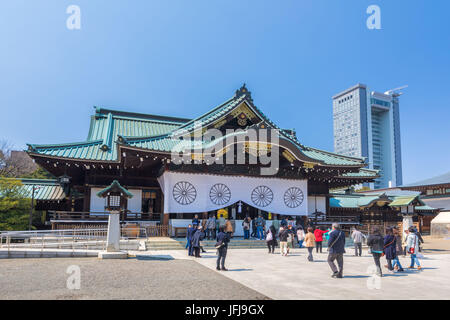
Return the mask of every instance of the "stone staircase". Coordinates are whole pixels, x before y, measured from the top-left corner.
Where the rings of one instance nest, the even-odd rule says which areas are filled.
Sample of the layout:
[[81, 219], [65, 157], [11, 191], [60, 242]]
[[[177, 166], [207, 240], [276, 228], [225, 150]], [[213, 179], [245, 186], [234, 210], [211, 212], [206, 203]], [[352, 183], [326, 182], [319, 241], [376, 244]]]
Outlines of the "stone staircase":
[[[186, 238], [170, 238], [156, 237], [154, 238], [148, 238], [145, 242], [145, 246], [146, 250], [184, 250], [186, 243]], [[252, 239], [245, 240], [241, 237], [236, 237], [231, 239], [230, 243], [228, 245], [229, 249], [267, 249], [266, 241], [262, 240], [258, 240]], [[215, 249], [216, 240], [205, 240], [202, 241], [204, 249], [207, 250]], [[349, 250], [353, 250], [353, 244], [352, 239], [346, 238], [346, 246]], [[327, 244], [324, 240], [323, 245], [324, 250], [326, 251]], [[298, 247], [296, 243], [295, 245], [296, 249]], [[363, 247], [367, 247], [364, 244]], [[278, 242], [279, 245], [279, 239]]]
[[[186, 238], [149, 238], [146, 242], [146, 250], [184, 250], [186, 245]], [[242, 237], [232, 238], [228, 245], [229, 249], [267, 249], [266, 241], [262, 240], [262, 241], [253, 239], [245, 240]], [[215, 249], [216, 240], [205, 240], [202, 241], [204, 249], [207, 250]]]

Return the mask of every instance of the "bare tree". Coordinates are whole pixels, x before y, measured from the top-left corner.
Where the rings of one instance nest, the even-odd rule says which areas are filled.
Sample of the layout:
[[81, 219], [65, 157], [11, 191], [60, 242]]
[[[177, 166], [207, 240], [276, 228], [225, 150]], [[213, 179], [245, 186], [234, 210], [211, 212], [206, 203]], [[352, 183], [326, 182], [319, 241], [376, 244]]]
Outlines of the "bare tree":
[[22, 151], [16, 151], [12, 150], [13, 146], [9, 142], [2, 140], [0, 143], [0, 176], [7, 177], [19, 177], [25, 174], [33, 172], [37, 167], [32, 160], [27, 154]]

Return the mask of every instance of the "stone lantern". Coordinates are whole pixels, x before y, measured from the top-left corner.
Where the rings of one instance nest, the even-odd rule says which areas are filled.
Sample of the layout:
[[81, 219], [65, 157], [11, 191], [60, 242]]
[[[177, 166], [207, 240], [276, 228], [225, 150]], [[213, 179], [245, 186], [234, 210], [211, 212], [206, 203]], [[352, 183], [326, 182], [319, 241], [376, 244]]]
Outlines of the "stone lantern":
[[126, 198], [132, 198], [133, 196], [128, 190], [121, 186], [117, 180], [114, 180], [111, 185], [102, 190], [97, 193], [98, 196], [106, 199], [105, 208], [109, 213], [107, 236], [106, 250], [99, 253], [98, 257], [102, 259], [116, 259], [127, 258], [127, 253], [120, 251], [120, 213], [126, 209]]

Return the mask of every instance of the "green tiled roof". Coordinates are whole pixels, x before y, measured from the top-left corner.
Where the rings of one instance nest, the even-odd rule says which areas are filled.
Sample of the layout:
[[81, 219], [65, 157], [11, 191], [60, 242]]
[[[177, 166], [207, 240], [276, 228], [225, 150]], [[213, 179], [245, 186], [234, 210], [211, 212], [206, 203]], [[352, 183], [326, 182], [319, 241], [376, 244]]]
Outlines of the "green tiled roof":
[[401, 196], [399, 197], [395, 197], [395, 198], [391, 204], [390, 202], [389, 206], [395, 207], [396, 206], [398, 207], [403, 206], [407, 206], [411, 204], [411, 203], [419, 197], [415, 196]]
[[341, 208], [361, 208], [369, 206], [376, 202], [380, 201], [389, 202], [387, 206], [393, 207], [397, 207], [406, 206], [417, 200], [420, 206], [415, 206], [415, 210], [430, 211], [436, 210], [435, 209], [425, 205], [418, 194], [406, 196], [402, 194], [401, 189], [396, 196], [392, 192], [388, 195], [384, 193], [362, 194], [357, 193], [347, 194], [334, 194], [330, 199], [330, 207]]
[[27, 198], [32, 198], [32, 194], [33, 186], [35, 187], [34, 200], [40, 200], [55, 201], [62, 200], [66, 197], [62, 187], [58, 184], [57, 180], [33, 179], [19, 179], [23, 184], [20, 189], [20, 193]]
[[364, 159], [360, 159], [343, 156], [333, 153], [316, 149], [309, 147], [305, 147], [303, 153], [309, 157], [315, 159], [322, 161], [329, 165], [361, 165]]
[[122, 193], [128, 197], [128, 198], [132, 198], [133, 196], [134, 195], [122, 186], [120, 184], [117, 180], [113, 180], [113, 182], [107, 187], [98, 192], [97, 191], [97, 196], [100, 197], [106, 197], [109, 192], [118, 192]]
[[369, 169], [362, 168], [357, 172], [353, 172], [342, 174], [342, 177], [355, 178], [374, 178], [378, 177], [378, 171]]
[[376, 196], [372, 196], [356, 195], [352, 194], [354, 195], [338, 195], [331, 197], [330, 198], [330, 207], [341, 208], [355, 208], [366, 207], [370, 205], [370, 204], [379, 200], [381, 200], [380, 197]]
[[416, 206], [415, 209], [417, 211], [435, 211], [438, 209], [428, 206], [429, 205], [425, 205], [421, 206]]
[[[98, 108], [92, 118], [89, 132], [86, 142], [52, 145], [29, 145], [29, 153], [61, 158], [97, 161], [118, 161], [118, 141], [127, 146], [160, 152], [170, 152], [176, 146], [190, 146], [187, 142], [180, 143], [176, 136], [181, 130], [193, 131], [196, 123], [206, 126], [226, 115], [245, 101], [252, 110], [266, 123], [279, 131], [281, 139], [286, 139], [296, 146], [306, 159], [322, 164], [336, 166], [351, 166], [360, 167], [364, 166], [364, 159], [349, 157], [301, 145], [296, 138], [285, 130], [281, 129], [268, 118], [253, 103], [250, 94], [244, 86], [230, 99], [208, 112], [193, 120], [159, 116], [138, 114]], [[376, 171], [368, 170], [342, 177], [376, 177]]]

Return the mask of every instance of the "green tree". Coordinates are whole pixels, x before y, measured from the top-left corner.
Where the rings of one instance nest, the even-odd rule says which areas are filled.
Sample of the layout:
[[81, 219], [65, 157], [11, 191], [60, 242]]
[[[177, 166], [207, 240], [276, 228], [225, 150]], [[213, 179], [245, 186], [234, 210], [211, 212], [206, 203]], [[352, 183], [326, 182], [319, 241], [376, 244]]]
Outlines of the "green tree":
[[22, 184], [20, 180], [5, 178], [0, 176], [0, 230], [27, 230], [29, 221], [30, 199], [25, 198], [21, 192]]
[[31, 173], [24, 175], [21, 176], [21, 178], [36, 179], [55, 179], [55, 177], [47, 171], [41, 167], [39, 165], [38, 169], [37, 169]]

